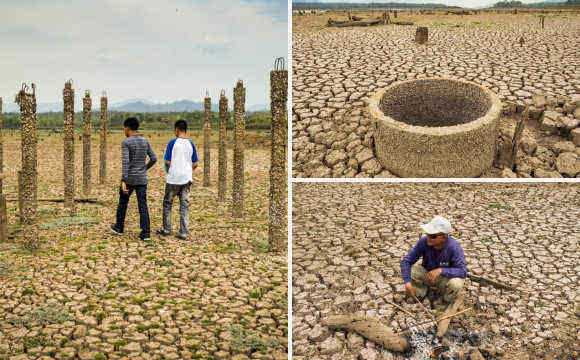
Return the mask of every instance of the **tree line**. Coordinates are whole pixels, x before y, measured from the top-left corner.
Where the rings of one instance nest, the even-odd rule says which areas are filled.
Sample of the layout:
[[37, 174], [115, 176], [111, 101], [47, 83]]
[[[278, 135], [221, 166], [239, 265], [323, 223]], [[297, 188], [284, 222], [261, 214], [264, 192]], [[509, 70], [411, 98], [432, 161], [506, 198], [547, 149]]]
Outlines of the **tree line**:
[[[136, 117], [143, 124], [143, 128], [154, 130], [172, 129], [175, 121], [182, 119], [188, 123], [188, 127], [193, 130], [201, 130], [205, 120], [205, 115], [203, 111], [160, 113], [134, 113], [128, 112], [108, 111], [108, 127], [112, 129], [122, 129], [124, 120], [129, 117]], [[48, 112], [37, 114], [38, 129], [58, 130], [63, 128], [63, 112]], [[246, 118], [246, 129], [253, 130], [269, 130], [271, 126], [271, 114], [268, 112], [249, 112]], [[20, 127], [20, 115], [17, 113], [3, 113], [3, 128], [8, 129], [16, 129]], [[93, 130], [97, 131], [100, 126], [100, 115], [97, 110], [96, 112], [92, 112], [91, 123]], [[219, 112], [210, 112], [211, 126], [217, 129], [219, 121]], [[82, 128], [82, 112], [78, 112], [74, 114], [75, 128]], [[233, 129], [233, 112], [230, 110], [227, 125], [228, 130]]]

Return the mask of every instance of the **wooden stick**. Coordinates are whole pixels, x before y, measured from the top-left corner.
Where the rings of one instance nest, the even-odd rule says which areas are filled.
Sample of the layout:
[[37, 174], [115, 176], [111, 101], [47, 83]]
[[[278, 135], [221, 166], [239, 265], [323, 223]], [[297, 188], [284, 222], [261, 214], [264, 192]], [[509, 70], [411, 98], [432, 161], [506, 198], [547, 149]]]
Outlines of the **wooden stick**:
[[402, 311], [406, 314], [413, 318], [416, 322], [417, 320], [417, 318], [411, 313], [405, 310], [405, 309], [398, 305], [385, 299], [386, 302], [394, 306]]
[[479, 276], [471, 274], [466, 275], [473, 281], [481, 283], [487, 283], [497, 288], [508, 290], [524, 292], [527, 292], [516, 288], [509, 285], [486, 278]]
[[415, 295], [412, 295], [416, 302], [420, 304], [423, 309], [433, 321], [437, 321], [436, 320], [432, 313], [429, 311], [428, 310]]
[[[442, 321], [462, 314], [471, 310], [472, 310], [471, 306], [470, 308], [465, 309], [454, 314], [448, 315], [443, 316], [438, 319], [435, 320], [437, 321]], [[433, 321], [434, 320], [431, 320], [423, 322], [417, 324], [410, 327], [402, 328], [397, 329], [397, 333], [406, 332], [411, 328], [432, 323]]]

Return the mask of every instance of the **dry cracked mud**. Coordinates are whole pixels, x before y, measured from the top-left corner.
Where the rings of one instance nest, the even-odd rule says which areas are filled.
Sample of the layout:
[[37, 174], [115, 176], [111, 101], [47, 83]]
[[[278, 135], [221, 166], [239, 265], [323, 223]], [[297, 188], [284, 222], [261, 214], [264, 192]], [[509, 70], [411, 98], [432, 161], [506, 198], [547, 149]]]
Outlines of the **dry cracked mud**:
[[[541, 30], [538, 15], [481, 14], [470, 16], [442, 15], [410, 15], [400, 11], [398, 20], [411, 20], [417, 25], [429, 27], [429, 43], [423, 46], [413, 42], [416, 26], [383, 25], [366, 28], [325, 28], [328, 17], [342, 21], [347, 16], [339, 11], [322, 15], [293, 15], [292, 141], [293, 177], [394, 177], [392, 173], [382, 167], [374, 153], [373, 126], [366, 110], [366, 101], [379, 90], [397, 81], [426, 77], [447, 77], [473, 81], [486, 87], [498, 94], [502, 102], [534, 106], [532, 97], [536, 91], [563, 103], [580, 92], [580, 46], [578, 34], [580, 19], [578, 14], [546, 14], [546, 28]], [[538, 175], [549, 177], [553, 168], [542, 165]], [[502, 169], [492, 169], [482, 176], [498, 177]], [[380, 13], [361, 12], [362, 18], [377, 17]], [[523, 37], [523, 47], [518, 41]]]
[[[449, 218], [454, 229], [453, 236], [462, 244], [469, 273], [485, 277], [515, 287], [520, 291], [505, 290], [467, 279], [465, 308], [473, 307], [472, 311], [451, 321], [450, 331], [475, 334], [487, 342], [478, 349], [489, 358], [522, 359], [573, 359], [579, 352], [577, 337], [579, 326], [580, 306], [578, 290], [580, 187], [578, 183], [537, 183], [533, 184], [499, 183], [460, 184], [442, 183], [296, 183], [293, 187], [292, 267], [293, 345], [294, 359], [406, 359], [410, 357], [381, 350], [372, 342], [348, 331], [333, 331], [321, 325], [320, 319], [331, 314], [354, 312], [376, 318], [394, 329], [414, 324], [413, 320], [388, 302], [394, 302], [417, 316], [419, 320], [429, 320], [419, 304], [405, 300], [399, 262], [422, 235], [419, 226], [439, 214]], [[412, 359], [426, 359], [427, 354], [414, 353]], [[467, 343], [463, 350], [474, 350], [473, 344]], [[426, 304], [436, 310], [437, 306], [427, 300]]]
[[[217, 156], [212, 163], [212, 187], [201, 187], [202, 169], [195, 170], [190, 204], [190, 235], [184, 242], [173, 237], [161, 238], [154, 235], [150, 244], [139, 241], [138, 214], [135, 196], [130, 200], [125, 235], [115, 236], [106, 230], [115, 217], [120, 176], [120, 143], [123, 137], [120, 132], [112, 132], [108, 139], [109, 177], [105, 185], [93, 184], [92, 196], [103, 202], [99, 204], [77, 203], [77, 216], [69, 218], [59, 203], [39, 202], [42, 244], [36, 253], [23, 249], [17, 241], [0, 244], [0, 359], [252, 359], [287, 359], [287, 267], [286, 254], [266, 254], [268, 230], [269, 149], [262, 143], [267, 133], [250, 133], [249, 139], [261, 139], [262, 144], [249, 145], [246, 155], [246, 211], [243, 220], [235, 221], [230, 216], [231, 190], [226, 197], [226, 204], [217, 204]], [[41, 132], [39, 147], [39, 198], [62, 198], [62, 137]], [[10, 200], [17, 198], [16, 171], [20, 167], [19, 132], [4, 134], [5, 168], [4, 192]], [[153, 232], [161, 227], [161, 214], [165, 177], [162, 165], [158, 163], [149, 171], [148, 200]], [[150, 141], [157, 156], [162, 157], [166, 143], [174, 136], [168, 131], [147, 131], [144, 136]], [[81, 156], [76, 156], [76, 196], [81, 199]], [[8, 202], [9, 224], [17, 224], [17, 202]], [[93, 180], [98, 167], [98, 151], [93, 151]], [[172, 218], [174, 232], [178, 225], [176, 201]], [[82, 141], [75, 141], [76, 153], [81, 154]], [[201, 132], [192, 132], [194, 141], [201, 137]], [[98, 144], [98, 134], [93, 134], [93, 144]], [[231, 169], [227, 181], [231, 185]]]

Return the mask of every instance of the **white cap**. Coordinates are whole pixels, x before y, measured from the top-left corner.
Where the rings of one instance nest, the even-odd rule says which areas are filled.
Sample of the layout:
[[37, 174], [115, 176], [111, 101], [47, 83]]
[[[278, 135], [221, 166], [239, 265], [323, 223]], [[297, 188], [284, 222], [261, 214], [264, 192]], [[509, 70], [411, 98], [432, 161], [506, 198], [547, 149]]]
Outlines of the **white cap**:
[[421, 225], [421, 229], [427, 234], [436, 234], [440, 233], [449, 234], [452, 230], [450, 221], [443, 217], [439, 216], [435, 216], [429, 223]]

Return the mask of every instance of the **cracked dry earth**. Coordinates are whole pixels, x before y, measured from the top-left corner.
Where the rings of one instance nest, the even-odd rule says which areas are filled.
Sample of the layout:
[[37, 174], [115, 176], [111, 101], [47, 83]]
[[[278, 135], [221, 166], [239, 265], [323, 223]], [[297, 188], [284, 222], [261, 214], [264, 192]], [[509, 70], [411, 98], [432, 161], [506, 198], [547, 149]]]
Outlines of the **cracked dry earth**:
[[[98, 133], [93, 136], [93, 197], [101, 200], [101, 204], [77, 203], [77, 217], [66, 217], [62, 204], [39, 202], [39, 213], [43, 243], [36, 253], [25, 250], [18, 242], [0, 243], [0, 359], [287, 359], [287, 263], [285, 254], [266, 254], [268, 232], [269, 150], [264, 144], [249, 145], [246, 151], [246, 209], [244, 219], [237, 221], [230, 217], [231, 190], [227, 192], [227, 204], [217, 205], [217, 148], [212, 148], [212, 187], [201, 187], [202, 167], [196, 169], [191, 194], [189, 238], [185, 242], [172, 237], [163, 238], [153, 235], [150, 245], [139, 241], [138, 213], [135, 195], [130, 200], [125, 235], [118, 237], [109, 233], [107, 227], [114, 219], [118, 196], [121, 132], [112, 132], [108, 141], [109, 176], [105, 185], [96, 185], [98, 178]], [[39, 198], [62, 197], [62, 137], [41, 132], [39, 147]], [[166, 175], [160, 162], [149, 171], [148, 202], [153, 232], [161, 227], [161, 213]], [[20, 166], [20, 134], [12, 132], [4, 137], [5, 159], [15, 159], [5, 164], [4, 190], [8, 198], [17, 198], [16, 171]], [[162, 156], [166, 144], [173, 136], [170, 131], [144, 132], [158, 157]], [[75, 141], [77, 197], [81, 197], [81, 141]], [[8, 202], [9, 224], [17, 223], [16, 202]], [[173, 231], [178, 227], [177, 200], [172, 211]], [[249, 138], [267, 139], [268, 135], [263, 133], [249, 134]], [[194, 133], [192, 139], [201, 139], [201, 133]], [[231, 187], [231, 170], [227, 181]], [[198, 150], [202, 164], [203, 151]]]
[[[578, 289], [580, 252], [578, 242], [580, 207], [580, 184], [569, 183], [519, 184], [382, 183], [378, 184], [342, 183], [296, 183], [293, 187], [293, 276], [293, 359], [408, 359], [410, 354], [401, 355], [383, 350], [373, 343], [352, 332], [331, 330], [321, 325], [320, 319], [330, 314], [354, 312], [376, 318], [394, 329], [414, 324], [413, 320], [388, 302], [395, 302], [417, 316], [419, 321], [429, 320], [420, 305], [405, 299], [399, 262], [421, 236], [419, 226], [438, 214], [448, 217], [454, 229], [452, 235], [462, 244], [469, 273], [485, 277], [518, 288], [521, 292], [501, 289], [467, 279], [465, 284], [466, 300], [462, 308], [473, 307], [471, 311], [452, 320], [448, 333], [472, 331], [480, 337], [488, 339], [486, 346], [478, 350], [488, 358], [523, 359], [575, 359], [578, 354], [578, 336], [580, 309]], [[426, 304], [439, 316], [442, 311], [425, 299]], [[427, 359], [424, 355], [414, 353], [412, 359]], [[470, 344], [465, 344], [463, 351], [474, 351]]]
[[[473, 16], [437, 15], [411, 15], [400, 12], [397, 20], [415, 22], [415, 26], [382, 25], [365, 28], [325, 28], [328, 17], [342, 21], [347, 17], [341, 12], [322, 15], [293, 16], [293, 96], [292, 139], [293, 177], [394, 177], [389, 171], [383, 168], [374, 154], [373, 125], [366, 109], [366, 101], [379, 90], [397, 81], [426, 77], [448, 77], [472, 81], [487, 87], [497, 93], [503, 102], [509, 101], [521, 105], [532, 105], [533, 92], [540, 92], [549, 96], [569, 99], [571, 95], [580, 93], [580, 47], [579, 38], [580, 18], [579, 14], [547, 15], [546, 28], [541, 30], [537, 15], [516, 15], [482, 14]], [[429, 41], [427, 45], [418, 45], [413, 42], [417, 26], [429, 26]], [[371, 14], [367, 12], [356, 15], [369, 19]], [[520, 46], [519, 41], [523, 36], [525, 45]], [[482, 175], [496, 177], [496, 172]]]

